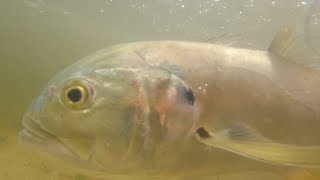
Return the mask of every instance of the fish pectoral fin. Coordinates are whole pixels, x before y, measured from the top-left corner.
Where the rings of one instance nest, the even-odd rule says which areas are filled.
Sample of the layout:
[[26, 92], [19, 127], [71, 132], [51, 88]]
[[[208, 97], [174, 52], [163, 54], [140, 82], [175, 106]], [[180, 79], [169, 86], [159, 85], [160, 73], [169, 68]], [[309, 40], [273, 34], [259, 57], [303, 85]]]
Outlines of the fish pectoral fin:
[[280, 165], [299, 167], [309, 167], [320, 168], [320, 146], [296, 146], [294, 145], [277, 143], [271, 140], [266, 138], [254, 129], [250, 127], [245, 124], [237, 124], [231, 127], [220, 131], [214, 132], [209, 132], [206, 128], [202, 127], [198, 128], [196, 132], [196, 139], [202, 143], [208, 146], [215, 147], [229, 151], [249, 158], [268, 163]]
[[235, 124], [231, 127], [227, 129], [221, 131], [215, 134], [215, 136], [220, 137], [226, 136], [227, 137], [230, 139], [240, 141], [262, 142], [270, 142], [270, 140], [269, 140], [261, 135], [261, 134], [254, 129], [243, 123], [239, 123]]
[[242, 123], [238, 123], [236, 124], [235, 124], [231, 127], [226, 129], [215, 132], [211, 132], [207, 130], [203, 127], [198, 128], [197, 131], [198, 136], [202, 141], [207, 140], [205, 141], [209, 141], [209, 139], [219, 142], [234, 142], [232, 141], [239, 142], [255, 142], [259, 143], [264, 142], [270, 142], [272, 141], [264, 137], [258, 132], [254, 129]]

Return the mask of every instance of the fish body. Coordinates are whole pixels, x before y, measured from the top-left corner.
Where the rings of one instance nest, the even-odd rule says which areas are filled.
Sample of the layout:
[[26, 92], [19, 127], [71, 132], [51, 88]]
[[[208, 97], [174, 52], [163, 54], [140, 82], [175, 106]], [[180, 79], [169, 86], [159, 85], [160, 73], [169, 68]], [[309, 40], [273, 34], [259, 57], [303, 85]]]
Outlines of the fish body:
[[[279, 38], [276, 38], [269, 51], [250, 50], [206, 43], [171, 41], [138, 42], [118, 45], [101, 50], [85, 58], [65, 69], [52, 79], [39, 96], [32, 104], [22, 120], [24, 128], [20, 134], [20, 141], [38, 145], [46, 150], [110, 172], [127, 172], [143, 169], [156, 171], [210, 167], [215, 161], [213, 153], [205, 151], [205, 147], [216, 147], [257, 160], [277, 165], [303, 167], [320, 167], [319, 153], [320, 149], [319, 131], [320, 123], [319, 111], [320, 105], [320, 74], [318, 70], [289, 59], [279, 45]], [[269, 155], [263, 154], [270, 151]]]
[[158, 45], [151, 43], [147, 43], [141, 44], [140, 56], [151, 66], [163, 68], [178, 76], [188, 84], [195, 94], [196, 104], [200, 112], [199, 119], [200, 123], [211, 125], [213, 129], [225, 128], [236, 122], [242, 121], [253, 126], [268, 137], [283, 143], [303, 144], [316, 145], [320, 143], [318, 137], [320, 98], [320, 93], [318, 93], [320, 76], [318, 70], [309, 68], [284, 59], [269, 51], [263, 51], [251, 50], [227, 47], [216, 45], [179, 42], [158, 42]]

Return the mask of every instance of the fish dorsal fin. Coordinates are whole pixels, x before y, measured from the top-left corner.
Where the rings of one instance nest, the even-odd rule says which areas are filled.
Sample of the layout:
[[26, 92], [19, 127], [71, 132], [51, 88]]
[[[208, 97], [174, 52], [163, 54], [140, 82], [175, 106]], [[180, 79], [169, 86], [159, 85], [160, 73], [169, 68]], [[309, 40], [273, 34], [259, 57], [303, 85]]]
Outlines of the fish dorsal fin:
[[[291, 61], [309, 67], [316, 68], [320, 68], [320, 55], [314, 47], [310, 42], [311, 38], [313, 42], [316, 42], [317, 37], [305, 31], [305, 28], [294, 25], [282, 28], [273, 40], [269, 48], [269, 52], [270, 51], [283, 59]], [[299, 25], [302, 26], [304, 25]], [[319, 43], [320, 45], [320, 40]]]
[[222, 34], [222, 35], [210, 38], [206, 40], [206, 42], [225, 46], [230, 46], [235, 47], [239, 46], [240, 38], [241, 40], [240, 34], [232, 33], [225, 33], [227, 34]]

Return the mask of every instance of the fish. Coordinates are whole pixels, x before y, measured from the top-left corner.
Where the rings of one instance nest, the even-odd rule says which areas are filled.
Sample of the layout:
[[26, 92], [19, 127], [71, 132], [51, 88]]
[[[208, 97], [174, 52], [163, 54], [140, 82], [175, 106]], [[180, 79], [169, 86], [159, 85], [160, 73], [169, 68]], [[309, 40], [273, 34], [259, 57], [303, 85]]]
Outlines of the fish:
[[320, 85], [319, 56], [310, 51], [302, 35], [290, 28], [283, 28], [272, 42], [268, 50], [255, 50], [202, 42], [172, 41], [144, 41], [115, 45], [98, 51], [81, 59], [60, 72], [51, 79], [39, 95], [31, 104], [22, 118], [22, 129], [19, 135], [20, 142], [67, 159], [75, 161], [82, 165], [92, 168], [114, 173], [127, 173], [145, 170], [160, 172], [180, 169], [185, 172], [196, 167], [210, 167], [215, 164], [214, 151], [203, 151], [207, 148], [215, 148], [257, 162], [286, 167], [320, 168]]

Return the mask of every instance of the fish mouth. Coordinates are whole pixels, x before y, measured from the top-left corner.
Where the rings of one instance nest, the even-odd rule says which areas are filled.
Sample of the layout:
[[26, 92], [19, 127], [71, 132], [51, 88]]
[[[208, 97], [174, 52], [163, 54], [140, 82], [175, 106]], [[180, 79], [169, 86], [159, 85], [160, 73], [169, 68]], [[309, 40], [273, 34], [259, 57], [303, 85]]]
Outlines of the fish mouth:
[[18, 141], [22, 144], [25, 144], [34, 148], [38, 149], [61, 156], [74, 160], [79, 160], [80, 156], [76, 153], [62, 141], [56, 136], [49, 132], [45, 129], [40, 126], [33, 118], [27, 115], [23, 118], [22, 124], [23, 128], [20, 132], [18, 137]]

